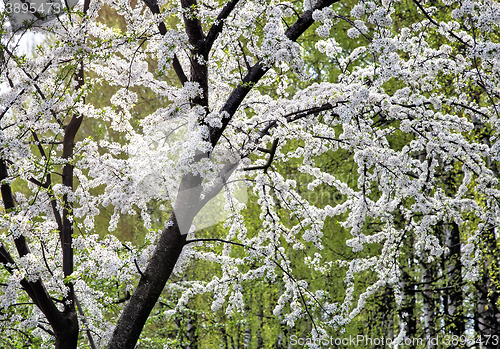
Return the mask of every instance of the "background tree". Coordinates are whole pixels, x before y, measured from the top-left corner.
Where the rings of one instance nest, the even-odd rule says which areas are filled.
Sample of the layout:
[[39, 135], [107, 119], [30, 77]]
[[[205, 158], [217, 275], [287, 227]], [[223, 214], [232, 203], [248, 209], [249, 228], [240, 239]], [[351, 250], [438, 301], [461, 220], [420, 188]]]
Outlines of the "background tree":
[[[6, 345], [69, 348], [80, 346], [119, 348], [175, 346], [195, 348], [221, 344], [227, 347], [289, 346], [293, 335], [316, 341], [328, 335], [352, 334], [372, 322], [369, 334], [401, 341], [406, 337], [470, 334], [472, 340], [496, 334], [498, 326], [498, 270], [496, 258], [498, 215], [497, 127], [499, 88], [498, 22], [500, 7], [496, 1], [451, 3], [408, 1], [357, 2], [328, 0], [303, 3], [235, 0], [227, 2], [182, 0], [179, 4], [166, 2], [87, 1], [57, 20], [30, 29], [47, 34], [48, 44], [37, 48], [35, 58], [19, 54], [16, 42], [25, 30], [14, 31], [2, 24], [1, 81], [6, 87], [1, 96], [0, 172], [4, 213], [1, 218], [2, 322]], [[202, 231], [196, 217], [205, 208], [213, 209], [222, 191], [229, 216], [225, 223]], [[147, 233], [106, 235], [129, 222], [139, 229], [133, 216], [139, 216]], [[247, 204], [237, 196], [241, 182], [249, 191]], [[496, 347], [493, 339], [482, 347]]]

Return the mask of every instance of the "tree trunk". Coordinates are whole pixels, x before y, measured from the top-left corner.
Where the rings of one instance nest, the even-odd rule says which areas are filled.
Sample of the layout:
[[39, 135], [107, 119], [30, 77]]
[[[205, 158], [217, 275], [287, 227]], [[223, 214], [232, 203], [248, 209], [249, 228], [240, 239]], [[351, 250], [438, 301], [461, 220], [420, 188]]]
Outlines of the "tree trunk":
[[62, 314], [61, 318], [60, 323], [56, 324], [57, 328], [54, 328], [54, 331], [56, 339], [55, 349], [64, 349], [77, 348], [78, 337], [79, 333], [79, 328], [77, 316], [76, 312], [71, 312], [69, 313]]
[[221, 329], [221, 333], [222, 339], [221, 337], [221, 342], [223, 346], [221, 347], [224, 349], [228, 349], [230, 348], [230, 344], [228, 342], [228, 336], [226, 331], [224, 325], [222, 325]]
[[[496, 241], [494, 229], [489, 229], [483, 238], [484, 246], [485, 251], [483, 273], [482, 279], [476, 284], [477, 294], [477, 313], [475, 327], [484, 342], [489, 336], [496, 335], [500, 335], [500, 312], [497, 305], [499, 294], [495, 284], [497, 283], [495, 279], [499, 277], [498, 272], [498, 250], [496, 246]], [[483, 349], [497, 349], [498, 346], [490, 339], [489, 344], [483, 343]]]
[[386, 289], [383, 294], [382, 298], [382, 302], [380, 310], [381, 310], [381, 322], [382, 334], [387, 338], [391, 338], [394, 336], [393, 325], [394, 327], [393, 318], [393, 300], [392, 295], [390, 289]]
[[164, 230], [156, 247], [152, 257], [131, 298], [127, 304], [114, 330], [112, 338], [107, 349], [134, 349], [137, 342], [148, 317], [161, 294], [166, 283], [171, 274], [184, 246], [186, 239], [186, 235], [181, 235], [174, 213], [170, 220], [171, 225]]
[[244, 349], [246, 349], [250, 348], [251, 338], [251, 328], [249, 324], [247, 323], [245, 323], [244, 340]]
[[196, 322], [197, 324], [197, 318], [196, 314], [193, 314], [193, 315], [188, 321], [186, 329], [186, 336], [189, 342], [187, 349], [198, 349], [198, 336]]
[[[134, 349], [148, 317], [160, 296], [162, 291], [172, 272], [185, 244], [187, 235], [181, 233], [180, 227], [190, 227], [193, 219], [199, 209], [200, 196], [202, 191], [201, 177], [187, 174], [182, 179], [173, 212], [167, 225], [163, 231], [145, 271], [142, 275], [134, 292], [124, 309], [115, 329], [111, 340], [108, 345], [108, 349]], [[178, 222], [177, 216], [181, 217]]]
[[[402, 275], [402, 279], [399, 284], [404, 291], [404, 297], [402, 306], [400, 310], [400, 318], [405, 324], [404, 328], [406, 332], [405, 337], [411, 339], [415, 338], [416, 330], [416, 320], [414, 314], [415, 306], [416, 304], [415, 299], [415, 295], [414, 286], [407, 272], [403, 270]], [[416, 347], [412, 344], [407, 348], [414, 348]]]
[[[399, 314], [400, 319], [404, 324], [404, 328], [406, 333], [405, 337], [411, 339], [415, 338], [416, 330], [416, 319], [415, 315], [416, 301], [415, 296], [416, 298], [415, 286], [414, 281], [409, 273], [414, 268], [414, 264], [411, 259], [405, 258], [403, 257], [401, 264], [402, 274], [401, 272], [400, 286], [403, 293], [403, 298]], [[411, 235], [405, 242], [403, 247], [408, 255], [412, 256], [415, 253], [413, 248], [414, 244], [413, 238]], [[414, 345], [411, 345], [407, 348], [413, 349]]]
[[[487, 271], [485, 271], [482, 278], [476, 285], [478, 295], [477, 298], [477, 309], [476, 324], [475, 329], [479, 332], [478, 334], [483, 341], [489, 336], [496, 334], [494, 331], [494, 327], [491, 304], [488, 299], [488, 290], [490, 287], [490, 282]], [[493, 349], [493, 346], [483, 344], [482, 349]]]
[[256, 348], [258, 349], [263, 348], [263, 346], [262, 329], [264, 325], [263, 320], [264, 315], [263, 312], [263, 307], [262, 305], [263, 303], [261, 299], [259, 302], [259, 327], [256, 334], [257, 340], [257, 344]]
[[447, 327], [453, 335], [462, 336], [465, 332], [465, 321], [462, 313], [463, 301], [462, 287], [463, 283], [462, 276], [462, 266], [460, 258], [460, 233], [458, 225], [454, 222], [449, 226], [445, 226], [445, 244], [449, 249], [449, 253], [447, 267], [448, 286], [449, 288], [446, 295], [447, 299], [447, 308], [446, 319]]
[[234, 341], [234, 346], [232, 346], [236, 349], [239, 349], [240, 345], [240, 339], [241, 335], [240, 332], [241, 328], [241, 324], [239, 322], [236, 327], [237, 331], [236, 332], [236, 339]]
[[433, 265], [423, 264], [423, 270], [422, 279], [424, 292], [423, 293], [423, 309], [424, 325], [425, 337], [427, 345], [427, 349], [434, 349], [435, 347], [434, 343], [430, 340], [434, 337], [434, 329], [435, 301], [433, 291], [431, 290], [432, 282], [434, 278], [435, 274], [435, 268], [433, 268]]

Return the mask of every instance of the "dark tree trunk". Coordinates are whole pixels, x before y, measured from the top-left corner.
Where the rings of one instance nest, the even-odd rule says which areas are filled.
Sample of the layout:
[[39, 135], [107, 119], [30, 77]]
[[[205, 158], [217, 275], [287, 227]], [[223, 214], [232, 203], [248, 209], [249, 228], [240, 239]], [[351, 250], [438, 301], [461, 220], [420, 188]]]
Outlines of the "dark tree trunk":
[[[249, 323], [247, 322], [245, 322], [244, 337], [244, 344], [243, 348], [245, 349], [249, 349], [250, 348], [251, 338], [251, 328]], [[245, 321], [247, 317], [247, 314], [245, 314]]]
[[[409, 273], [415, 268], [415, 264], [411, 258], [403, 257], [401, 263], [402, 272], [401, 274], [400, 287], [403, 292], [403, 301], [399, 313], [400, 320], [405, 324], [404, 328], [406, 332], [405, 337], [411, 339], [416, 338], [416, 328], [417, 326], [415, 312], [416, 314], [416, 298], [415, 283], [412, 277]], [[404, 245], [405, 252], [402, 256], [414, 256], [414, 244], [413, 237], [409, 236]], [[413, 344], [407, 347], [413, 349]]]
[[54, 329], [56, 340], [55, 349], [64, 349], [77, 348], [78, 337], [79, 333], [79, 327], [76, 312], [70, 312], [72, 313], [63, 314], [61, 317], [60, 323], [57, 324], [58, 329]]
[[499, 293], [496, 285], [499, 277], [499, 267], [498, 258], [499, 252], [497, 246], [494, 229], [489, 229], [483, 236], [484, 249], [487, 253], [483, 257], [484, 261], [482, 279], [478, 281], [476, 285], [477, 293], [477, 314], [475, 318], [475, 327], [484, 342], [483, 348], [488, 349], [499, 348], [491, 339], [486, 343], [486, 339], [494, 335], [500, 336], [500, 312], [497, 305], [499, 298]]
[[448, 289], [446, 294], [447, 302], [446, 300], [447, 308], [446, 319], [447, 327], [453, 335], [460, 336], [465, 333], [465, 323], [463, 313], [463, 298], [462, 289], [463, 285], [462, 274], [462, 269], [460, 249], [460, 233], [458, 225], [452, 222], [451, 226], [445, 226], [445, 244], [450, 251], [447, 260], [447, 267]]
[[174, 268], [176, 262], [179, 257], [186, 240], [186, 235], [181, 235], [174, 214], [172, 214], [171, 221], [172, 225], [164, 230], [156, 247], [152, 257], [131, 298], [125, 307], [118, 323], [114, 330], [112, 339], [107, 347], [110, 349], [131, 349], [135, 348], [136, 343], [149, 316]]
[[257, 344], [256, 348], [258, 349], [263, 348], [264, 343], [263, 342], [262, 333], [262, 329], [264, 326], [263, 317], [264, 319], [263, 307], [263, 303], [261, 299], [259, 301], [259, 315], [258, 313], [259, 319], [259, 327], [257, 330], [256, 336], [257, 338]]
[[230, 344], [228, 342], [228, 336], [224, 325], [222, 325], [221, 330], [221, 339], [222, 349], [228, 349], [230, 348]]
[[435, 269], [433, 264], [424, 264], [423, 267], [422, 281], [423, 285], [423, 309], [424, 325], [424, 329], [426, 344], [427, 349], [435, 349], [435, 344], [430, 340], [434, 337], [435, 309], [435, 301], [434, 292], [432, 289], [432, 282], [435, 277]]
[[[416, 319], [414, 313], [416, 304], [414, 286], [410, 277], [407, 272], [403, 271], [402, 275], [402, 279], [400, 283], [401, 287], [404, 291], [404, 297], [402, 306], [400, 310], [400, 318], [405, 324], [406, 338], [412, 339], [415, 338], [416, 330]], [[415, 348], [412, 344], [408, 348]]]
[[198, 341], [197, 322], [197, 318], [195, 314], [193, 314], [191, 318], [188, 320], [186, 328], [186, 336], [189, 342], [187, 349], [198, 349]]
[[382, 303], [380, 306], [380, 314], [382, 333], [386, 338], [392, 338], [394, 334], [393, 327], [394, 323], [393, 322], [393, 298], [390, 289], [385, 289], [382, 298]]
[[[500, 335], [499, 331], [497, 314], [499, 313], [496, 305], [491, 302], [491, 298], [488, 294], [488, 290], [491, 289], [491, 282], [487, 272], [485, 272], [482, 279], [477, 283], [477, 313], [475, 319], [475, 328], [483, 342], [482, 349], [498, 349], [498, 345], [494, 344], [490, 337], [493, 335]], [[486, 339], [490, 339], [488, 343]]]

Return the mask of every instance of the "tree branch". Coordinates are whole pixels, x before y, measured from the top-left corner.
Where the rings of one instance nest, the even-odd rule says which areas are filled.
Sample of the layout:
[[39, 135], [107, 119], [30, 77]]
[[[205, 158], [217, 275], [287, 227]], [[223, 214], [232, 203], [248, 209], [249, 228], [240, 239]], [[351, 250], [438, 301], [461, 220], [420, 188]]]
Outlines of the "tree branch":
[[270, 150], [266, 149], [264, 151], [270, 154], [268, 159], [265, 165], [261, 166], [253, 166], [242, 169], [245, 171], [256, 170], [264, 169], [264, 173], [268, 171], [267, 170], [271, 165], [274, 158], [277, 147], [279, 140], [275, 139]]
[[[64, 193], [63, 198], [62, 232], [60, 232], [63, 256], [63, 269], [64, 277], [69, 277], [73, 272], [73, 257], [72, 240], [73, 230], [72, 205], [68, 199], [68, 195]], [[76, 135], [82, 123], [83, 117], [78, 114], [73, 114], [70, 122], [65, 128], [63, 143], [63, 152], [62, 157], [67, 161], [63, 168], [63, 177], [62, 184], [72, 190], [74, 177], [73, 170], [74, 167], [72, 161]], [[75, 312], [75, 307], [73, 299], [74, 293], [71, 281], [68, 285], [70, 291], [65, 298], [65, 312]], [[75, 75], [77, 83], [77, 89], [81, 88], [84, 83], [83, 63]]]
[[188, 37], [189, 42], [192, 47], [190, 60], [191, 64], [191, 72], [190, 81], [197, 82], [202, 90], [202, 95], [197, 97], [193, 101], [193, 103], [204, 107], [208, 112], [208, 71], [206, 63], [208, 59], [208, 52], [206, 55], [205, 42], [205, 38], [200, 20], [196, 16], [195, 11], [197, 11], [198, 5], [197, 0], [181, 0], [181, 5], [184, 11], [183, 15], [186, 33]]
[[[293, 122], [307, 116], [316, 114], [320, 113], [324, 111], [330, 110], [336, 107], [340, 104], [344, 104], [345, 102], [340, 101], [335, 103], [334, 105], [327, 103], [323, 105], [318, 107], [314, 107], [294, 112], [284, 115], [284, 116], [288, 122]], [[255, 142], [257, 143], [261, 138], [269, 133], [269, 130], [277, 125], [277, 121], [275, 120], [269, 123], [266, 127], [258, 132], [258, 136]]]
[[189, 42], [201, 55], [204, 52], [205, 38], [200, 20], [196, 17], [195, 12], [198, 6], [197, 0], [181, 0], [181, 5], [184, 11], [184, 15], [183, 15], [186, 33], [188, 36]]
[[[176, 74], [178, 78], [183, 86], [188, 80], [185, 74], [176, 54], [174, 54], [173, 61], [173, 67]], [[158, 5], [157, 0], [144, 0], [145, 4], [146, 4], [153, 14], [157, 15], [161, 13]], [[167, 31], [165, 24], [162, 22], [158, 24], [158, 28], [162, 36], [166, 35]]]
[[[427, 19], [434, 25], [438, 27], [439, 27], [439, 23], [431, 17], [419, 1], [415, 0], [413, 0], [413, 1], [422, 12]], [[469, 44], [465, 42], [465, 41], [450, 30], [447, 32], [457, 40], [468, 47], [470, 46]]]
[[241, 43], [242, 42], [238, 40], [238, 44], [240, 48], [243, 55], [244, 60], [248, 71], [252, 68], [251, 67], [249, 63], [245, 52], [243, 47]]
[[[40, 278], [34, 282], [30, 282], [25, 278], [20, 281], [21, 285], [33, 301], [44, 314], [56, 333], [65, 330], [65, 320], [63, 314], [58, 310], [47, 291]], [[8, 176], [6, 164], [4, 160], [0, 158], [0, 175], [2, 199], [4, 204], [4, 208], [8, 212], [15, 208], [15, 204], [10, 186], [3, 182]], [[30, 252], [26, 241], [23, 235], [21, 235], [14, 239], [16, 247], [20, 256], [24, 256]], [[0, 263], [5, 265], [9, 264], [14, 265], [14, 260], [3, 244], [0, 247]], [[7, 266], [8, 271], [13, 272], [12, 268]]]
[[[11, 107], [16, 103], [17, 99], [21, 96], [26, 92], [26, 88], [23, 88], [10, 103], [0, 114], [0, 120], [1, 120]], [[33, 83], [36, 82], [41, 75], [53, 64], [52, 60], [50, 60], [44, 67], [36, 77], [32, 79], [33, 80], [29, 83]], [[2, 45], [2, 49], [5, 49], [5, 46]]]
[[256, 249], [250, 246], [240, 243], [222, 239], [216, 238], [196, 238], [198, 239], [187, 240], [185, 241], [185, 245], [192, 243], [201, 242], [217, 242], [231, 244], [236, 245], [242, 247], [248, 248], [253, 250], [256, 251]]
[[86, 328], [86, 331], [89, 342], [91, 349], [96, 349], [96, 346], [90, 331], [87, 321], [77, 297], [76, 298], [76, 293], [74, 297], [79, 313], [82, 318], [82, 321]]
[[[259, 60], [250, 70], [244, 78], [238, 87], [235, 88], [228, 98], [221, 110], [221, 113], [226, 113], [227, 117], [223, 118], [222, 123], [222, 127], [218, 128], [212, 127], [210, 130], [210, 141], [213, 147], [215, 147], [228, 124], [246, 96], [257, 82], [259, 81], [270, 68], [271, 67], [264, 66], [262, 60]], [[301, 34], [305, 32], [314, 22], [312, 14], [315, 10], [325, 8], [340, 0], [318, 0], [313, 9], [304, 12], [301, 16], [285, 33], [285, 34], [290, 40], [295, 41], [299, 38]]]
[[240, 0], [230, 0], [224, 7], [219, 14], [215, 22], [209, 30], [206, 37], [204, 51], [203, 56], [207, 59], [214, 42], [222, 31], [223, 27], [224, 21], [231, 13], [236, 6]]

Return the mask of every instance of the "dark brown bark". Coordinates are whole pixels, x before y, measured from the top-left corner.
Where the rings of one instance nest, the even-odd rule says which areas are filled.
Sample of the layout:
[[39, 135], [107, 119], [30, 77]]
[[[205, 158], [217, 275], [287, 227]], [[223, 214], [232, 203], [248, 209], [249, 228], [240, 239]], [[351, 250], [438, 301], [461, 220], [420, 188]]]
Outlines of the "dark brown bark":
[[6, 212], [10, 212], [15, 206], [15, 204], [10, 185], [6, 183], [2, 182], [8, 178], [7, 164], [6, 163], [3, 159], [0, 159], [0, 172], [1, 190], [2, 198], [4, 206], [4, 208]]
[[51, 325], [53, 327], [56, 339], [55, 349], [68, 349], [77, 348], [77, 345], [79, 330], [78, 320], [75, 312], [66, 311], [61, 314], [60, 318], [57, 324]]
[[273, 161], [277, 148], [277, 147], [279, 140], [275, 139], [272, 145], [271, 149], [263, 149], [265, 150], [259, 149], [261, 151], [269, 153], [269, 157], [268, 160], [265, 165], [261, 166], [253, 166], [245, 168], [242, 170], [247, 171], [263, 169], [265, 174], [271, 165]]
[[[54, 331], [56, 338], [56, 348], [76, 348], [78, 340], [79, 327], [75, 303], [75, 295], [72, 281], [65, 284], [70, 290], [63, 299], [64, 303], [64, 309], [57, 323], [51, 325]], [[63, 258], [63, 274], [65, 278], [70, 276], [73, 272], [74, 266], [74, 260], [72, 244], [73, 236], [73, 204], [68, 200], [68, 196], [66, 193], [63, 197], [62, 229], [60, 235]], [[63, 185], [73, 190], [73, 186], [74, 176], [73, 171], [74, 167], [72, 161], [75, 143], [75, 139], [82, 123], [83, 117], [78, 114], [74, 114], [65, 129], [63, 143], [63, 157], [68, 162], [63, 166], [62, 175], [62, 181]], [[84, 70], [82, 64], [75, 75], [77, 83], [77, 89], [81, 88], [84, 83]]]
[[[194, 215], [184, 215], [182, 223], [178, 222], [175, 213], [171, 214], [168, 227], [164, 229], [146, 269], [124, 310], [113, 333], [113, 337], [108, 345], [108, 349], [133, 349], [138, 340], [147, 319], [172, 272], [185, 244], [186, 235], [181, 234], [180, 225], [187, 226], [191, 224]], [[196, 214], [189, 205], [198, 202], [202, 190], [191, 190], [195, 188], [200, 188], [201, 180], [198, 176], [187, 176], [182, 179], [177, 200], [178, 204], [174, 211], [183, 210]]]
[[205, 38], [200, 20], [197, 18], [196, 13], [198, 6], [197, 0], [181, 0], [181, 5], [185, 12], [184, 17], [185, 29], [188, 36], [189, 42], [192, 47], [190, 59], [191, 67], [191, 74], [190, 81], [198, 83], [202, 91], [202, 94], [195, 98], [192, 102], [197, 105], [204, 107], [207, 114], [208, 112], [208, 69], [206, 63], [208, 59], [208, 52], [205, 48], [206, 41]]
[[224, 22], [228, 17], [231, 13], [237, 4], [238, 4], [239, 0], [230, 0], [221, 11], [216, 20], [214, 24], [210, 29], [207, 34], [204, 46], [203, 56], [208, 59], [209, 54], [214, 42], [222, 31]]
[[[212, 128], [210, 131], [210, 140], [213, 147], [216, 146], [226, 127], [246, 96], [253, 87], [264, 75], [270, 68], [263, 65], [262, 61], [258, 61], [248, 72], [238, 87], [234, 89], [228, 98], [221, 111], [227, 113], [227, 117], [222, 120], [223, 126], [220, 128]], [[305, 11], [295, 23], [289, 27], [285, 34], [290, 40], [295, 41], [315, 22], [312, 17], [312, 13], [317, 9], [321, 9], [329, 6], [339, 1], [340, 0], [318, 0], [313, 9], [308, 11]]]
[[[64, 310], [60, 311], [57, 307], [40, 278], [36, 281], [32, 282], [25, 279], [21, 280], [21, 285], [33, 302], [43, 313], [52, 328], [55, 339], [55, 349], [72, 349], [77, 347], [79, 331], [78, 319], [75, 309], [73, 284], [70, 282], [66, 284], [69, 288], [69, 292], [64, 298]], [[55, 199], [50, 192], [51, 204], [59, 230], [63, 255], [63, 273], [66, 278], [73, 273], [73, 259], [72, 238], [73, 234], [72, 213], [72, 205], [68, 200], [68, 195], [63, 195], [63, 214], [61, 218]], [[68, 161], [63, 167], [63, 179], [62, 184], [73, 189], [73, 166], [72, 161], [75, 138], [82, 122], [82, 116], [74, 114], [69, 124], [64, 127], [63, 156]], [[2, 181], [1, 189], [3, 203], [6, 213], [16, 208], [10, 184], [2, 182], [8, 178], [7, 164], [4, 159], [0, 159], [0, 181]], [[20, 235], [13, 239], [20, 257], [25, 256], [31, 252], [24, 236]], [[2, 243], [0, 247], [0, 264], [14, 264], [14, 260]], [[75, 75], [78, 90], [84, 85], [84, 72], [82, 64]], [[32, 182], [42, 187], [50, 190], [52, 184], [50, 173], [46, 173], [46, 183], [40, 183], [32, 178]], [[32, 82], [44, 101], [44, 95], [35, 82], [42, 73], [51, 66], [51, 60], [36, 77], [32, 78]], [[41, 155], [46, 159], [43, 147], [38, 141], [36, 133], [31, 131], [36, 142]], [[84, 0], [84, 13], [88, 11], [90, 0]], [[55, 119], [62, 125], [52, 109], [51, 111]], [[7, 270], [13, 273], [13, 268], [9, 266]], [[0, 119], [8, 109], [8, 108], [0, 114]], [[18, 95], [22, 94], [24, 90]]]
[[109, 348], [121, 349], [134, 348], [146, 321], [149, 315], [161, 293], [165, 284], [168, 279], [183, 248], [186, 236], [180, 234], [179, 228], [174, 213], [170, 220], [171, 225], [163, 231], [152, 257], [131, 298], [127, 304], [118, 322], [108, 347]]

